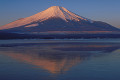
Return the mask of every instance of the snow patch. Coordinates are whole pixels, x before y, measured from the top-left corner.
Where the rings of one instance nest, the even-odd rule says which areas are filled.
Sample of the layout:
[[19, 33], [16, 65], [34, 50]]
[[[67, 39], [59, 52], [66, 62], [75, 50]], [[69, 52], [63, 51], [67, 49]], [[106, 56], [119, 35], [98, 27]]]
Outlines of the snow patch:
[[37, 24], [32, 24], [25, 26], [26, 27], [34, 27], [39, 25]]

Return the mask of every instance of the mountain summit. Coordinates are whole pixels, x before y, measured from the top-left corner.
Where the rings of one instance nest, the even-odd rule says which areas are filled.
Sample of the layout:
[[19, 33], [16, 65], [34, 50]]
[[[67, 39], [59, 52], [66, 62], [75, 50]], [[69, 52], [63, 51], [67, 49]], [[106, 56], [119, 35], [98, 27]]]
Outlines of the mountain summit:
[[24, 18], [19, 19], [15, 21], [0, 27], [0, 30], [5, 30], [15, 32], [48, 32], [55, 31], [53, 32], [58, 31], [118, 31], [120, 30], [106, 23], [98, 21], [94, 21], [83, 17], [75, 14], [63, 7], [57, 6], [53, 6], [49, 8], [32, 16]]

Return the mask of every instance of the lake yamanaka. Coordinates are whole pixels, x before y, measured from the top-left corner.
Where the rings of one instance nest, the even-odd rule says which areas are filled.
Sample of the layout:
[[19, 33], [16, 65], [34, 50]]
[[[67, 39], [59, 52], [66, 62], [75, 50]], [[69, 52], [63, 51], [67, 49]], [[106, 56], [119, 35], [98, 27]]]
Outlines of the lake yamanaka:
[[0, 80], [120, 80], [120, 39], [105, 39], [101, 40], [97, 39], [92, 39], [88, 40], [0, 40]]

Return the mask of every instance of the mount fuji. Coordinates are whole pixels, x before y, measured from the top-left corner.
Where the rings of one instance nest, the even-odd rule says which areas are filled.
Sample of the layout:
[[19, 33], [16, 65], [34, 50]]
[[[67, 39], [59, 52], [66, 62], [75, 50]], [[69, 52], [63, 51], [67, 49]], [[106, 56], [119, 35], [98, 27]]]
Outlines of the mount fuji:
[[120, 30], [120, 29], [117, 28], [104, 22], [91, 20], [86, 18], [73, 13], [65, 8], [63, 7], [57, 6], [53, 6], [49, 8], [32, 16], [24, 18], [22, 18], [8, 24], [1, 26], [0, 29], [2, 31], [14, 32], [29, 33], [73, 33], [90, 32], [115, 32], [115, 31], [119, 32]]

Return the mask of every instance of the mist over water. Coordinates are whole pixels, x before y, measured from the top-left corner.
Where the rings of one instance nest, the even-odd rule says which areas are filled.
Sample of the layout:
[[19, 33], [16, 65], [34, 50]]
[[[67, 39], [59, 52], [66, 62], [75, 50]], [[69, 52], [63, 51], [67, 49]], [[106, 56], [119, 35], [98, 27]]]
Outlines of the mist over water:
[[8, 40], [0, 41], [0, 80], [81, 80], [119, 80], [120, 68], [119, 70], [120, 64], [120, 40], [113, 40], [108, 39], [110, 40], [103, 39], [105, 40]]

